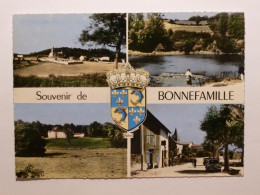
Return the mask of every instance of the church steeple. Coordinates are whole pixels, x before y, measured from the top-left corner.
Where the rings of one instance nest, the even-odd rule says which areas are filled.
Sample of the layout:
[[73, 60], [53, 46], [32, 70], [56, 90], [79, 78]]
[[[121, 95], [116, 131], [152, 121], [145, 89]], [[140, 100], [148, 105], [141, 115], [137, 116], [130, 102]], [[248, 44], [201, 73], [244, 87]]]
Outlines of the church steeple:
[[177, 143], [179, 140], [178, 133], [177, 132], [177, 128], [175, 128], [175, 131], [172, 137]]

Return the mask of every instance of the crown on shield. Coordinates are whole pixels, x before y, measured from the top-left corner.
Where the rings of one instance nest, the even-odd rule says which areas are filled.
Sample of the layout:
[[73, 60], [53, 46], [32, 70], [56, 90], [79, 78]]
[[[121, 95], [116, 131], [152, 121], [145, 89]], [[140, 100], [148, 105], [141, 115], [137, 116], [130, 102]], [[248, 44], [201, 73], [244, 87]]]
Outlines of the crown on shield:
[[108, 84], [112, 89], [117, 88], [126, 87], [145, 88], [148, 84], [150, 80], [149, 77], [149, 72], [143, 69], [134, 69], [130, 64], [126, 64], [121, 68], [117, 69], [113, 69], [113, 70], [107, 73], [107, 80]]

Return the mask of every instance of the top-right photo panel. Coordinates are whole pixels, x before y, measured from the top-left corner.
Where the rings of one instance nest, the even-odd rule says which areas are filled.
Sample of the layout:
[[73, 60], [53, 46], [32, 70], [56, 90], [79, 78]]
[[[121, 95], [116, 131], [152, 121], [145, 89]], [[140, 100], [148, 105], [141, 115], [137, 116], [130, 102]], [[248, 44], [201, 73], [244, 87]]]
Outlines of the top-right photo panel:
[[220, 87], [232, 85], [243, 85], [245, 64], [244, 62], [245, 40], [245, 26], [244, 13], [232, 12], [223, 12], [219, 13], [213, 12], [178, 12], [174, 13], [129, 13], [128, 38], [128, 52], [130, 64], [135, 68], [143, 68], [150, 72], [150, 87], [157, 87], [184, 86], [205, 86]]

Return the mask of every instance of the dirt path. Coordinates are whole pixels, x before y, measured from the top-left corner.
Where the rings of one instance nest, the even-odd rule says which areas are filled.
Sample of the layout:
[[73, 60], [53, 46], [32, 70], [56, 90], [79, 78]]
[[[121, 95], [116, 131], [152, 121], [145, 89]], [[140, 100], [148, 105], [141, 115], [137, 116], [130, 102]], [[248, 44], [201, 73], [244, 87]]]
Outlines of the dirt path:
[[[203, 163], [203, 158], [197, 158], [197, 164], [196, 168], [191, 164], [193, 163], [188, 163], [180, 165], [176, 165], [172, 167], [167, 167], [155, 169], [150, 169], [146, 171], [140, 171], [133, 175], [132, 177], [142, 178], [143, 177], [191, 177], [206, 177], [233, 176], [223, 172], [206, 172]], [[230, 167], [234, 169], [239, 169], [240, 171], [239, 175], [235, 175], [238, 176], [242, 176], [243, 174], [243, 168], [241, 167]], [[222, 169], [223, 171], [223, 166]]]
[[47, 77], [51, 74], [55, 75], [56, 76], [76, 76], [85, 74], [104, 73], [114, 68], [114, 63], [112, 62], [86, 62], [86, 61], [82, 64], [66, 65], [55, 63], [47, 62], [43, 63], [39, 63], [38, 65], [28, 67], [14, 70], [14, 74], [16, 75], [23, 76], [27, 76], [34, 75], [40, 77]]

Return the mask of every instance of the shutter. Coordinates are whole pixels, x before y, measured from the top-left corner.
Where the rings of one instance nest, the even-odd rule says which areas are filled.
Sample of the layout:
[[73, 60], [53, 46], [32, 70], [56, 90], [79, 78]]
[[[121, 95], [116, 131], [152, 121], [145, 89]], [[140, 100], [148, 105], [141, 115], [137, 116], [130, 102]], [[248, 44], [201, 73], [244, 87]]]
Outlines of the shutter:
[[150, 132], [151, 131], [147, 130], [147, 144], [150, 144]]
[[146, 151], [146, 163], [150, 164], [150, 152], [148, 151]]
[[156, 156], [156, 161], [158, 165], [159, 163], [160, 157], [158, 153]]
[[154, 146], [156, 146], [156, 135], [154, 135]]

